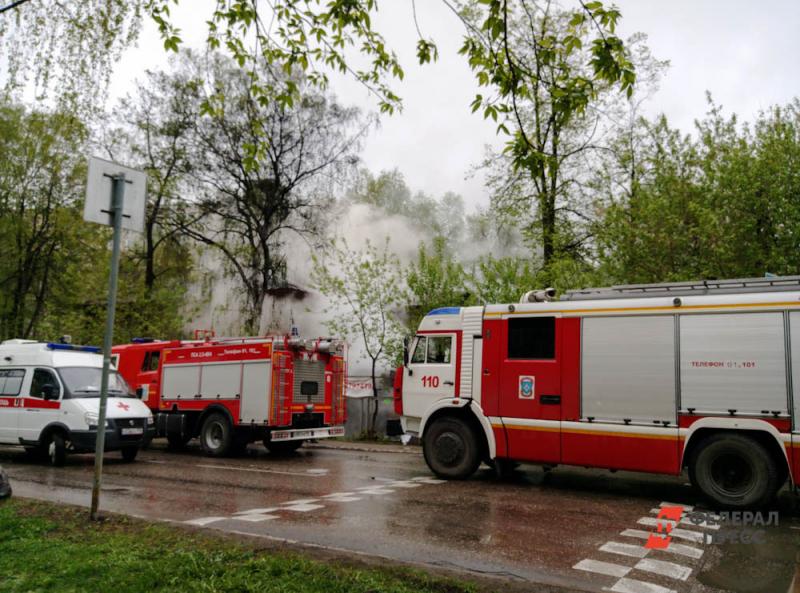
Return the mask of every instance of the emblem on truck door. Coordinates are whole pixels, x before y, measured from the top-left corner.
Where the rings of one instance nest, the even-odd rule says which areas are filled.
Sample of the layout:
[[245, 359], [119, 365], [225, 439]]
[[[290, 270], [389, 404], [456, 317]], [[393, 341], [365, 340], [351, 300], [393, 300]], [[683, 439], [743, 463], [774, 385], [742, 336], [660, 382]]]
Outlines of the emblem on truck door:
[[535, 377], [523, 375], [519, 377], [519, 389], [518, 394], [520, 399], [527, 399], [531, 400], [535, 399]]

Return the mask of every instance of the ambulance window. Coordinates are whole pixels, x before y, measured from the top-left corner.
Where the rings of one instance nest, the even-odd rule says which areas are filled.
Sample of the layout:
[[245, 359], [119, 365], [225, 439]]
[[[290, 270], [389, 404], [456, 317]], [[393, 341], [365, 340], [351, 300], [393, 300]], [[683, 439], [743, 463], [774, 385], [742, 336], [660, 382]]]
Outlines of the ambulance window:
[[158, 370], [159, 361], [160, 355], [160, 351], [151, 351], [146, 353], [142, 366], [142, 371], [145, 372], [155, 371]]
[[533, 359], [538, 360], [555, 358], [555, 317], [530, 317], [528, 318], [513, 318], [508, 320], [508, 359]]
[[425, 361], [427, 339], [424, 337], [418, 337], [415, 349], [411, 359], [411, 363], [424, 363]]
[[427, 363], [440, 364], [449, 364], [451, 359], [452, 341], [452, 337], [448, 336], [441, 336], [437, 337], [428, 337]]
[[45, 369], [35, 369], [31, 383], [30, 396], [40, 398], [45, 397], [42, 391], [43, 385], [52, 385], [54, 395], [57, 399], [60, 395], [60, 387], [57, 379], [52, 371]]
[[0, 396], [14, 396], [19, 395], [25, 373], [25, 371], [21, 369], [5, 369], [0, 371]]

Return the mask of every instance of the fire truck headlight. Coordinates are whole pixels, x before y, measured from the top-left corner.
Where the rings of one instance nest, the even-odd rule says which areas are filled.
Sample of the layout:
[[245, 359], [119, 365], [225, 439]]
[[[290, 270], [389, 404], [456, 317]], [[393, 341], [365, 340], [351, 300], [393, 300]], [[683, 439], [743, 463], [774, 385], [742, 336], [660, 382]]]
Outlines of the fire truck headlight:
[[147, 425], [150, 426], [155, 424], [155, 418], [151, 415], [147, 417]]

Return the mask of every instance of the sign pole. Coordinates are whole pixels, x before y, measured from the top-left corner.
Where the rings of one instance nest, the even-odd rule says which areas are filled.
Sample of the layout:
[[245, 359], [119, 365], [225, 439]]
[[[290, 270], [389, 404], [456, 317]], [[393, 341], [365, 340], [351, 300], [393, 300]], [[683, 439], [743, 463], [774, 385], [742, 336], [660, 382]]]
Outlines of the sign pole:
[[123, 172], [112, 177], [112, 190], [110, 215], [113, 223], [113, 243], [107, 307], [107, 315], [103, 351], [103, 362], [95, 455], [94, 477], [92, 494], [90, 518], [95, 521], [99, 519], [99, 501], [105, 444], [106, 413], [110, 365], [116, 302], [118, 274], [123, 213], [124, 191], [126, 180]]

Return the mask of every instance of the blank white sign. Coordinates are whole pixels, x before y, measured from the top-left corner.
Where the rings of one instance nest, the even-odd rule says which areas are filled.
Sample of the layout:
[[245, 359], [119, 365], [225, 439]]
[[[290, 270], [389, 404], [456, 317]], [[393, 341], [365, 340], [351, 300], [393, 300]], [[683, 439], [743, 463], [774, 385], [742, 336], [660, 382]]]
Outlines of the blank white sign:
[[113, 226], [113, 221], [110, 214], [112, 194], [112, 177], [123, 173], [125, 177], [125, 188], [123, 202], [123, 211], [122, 228], [129, 230], [140, 232], [144, 231], [144, 224], [146, 197], [146, 174], [142, 171], [121, 165], [96, 157], [89, 157], [86, 197], [84, 209], [84, 219], [90, 222]]

